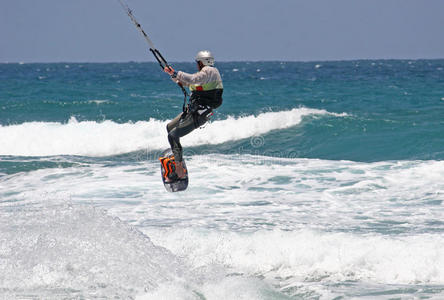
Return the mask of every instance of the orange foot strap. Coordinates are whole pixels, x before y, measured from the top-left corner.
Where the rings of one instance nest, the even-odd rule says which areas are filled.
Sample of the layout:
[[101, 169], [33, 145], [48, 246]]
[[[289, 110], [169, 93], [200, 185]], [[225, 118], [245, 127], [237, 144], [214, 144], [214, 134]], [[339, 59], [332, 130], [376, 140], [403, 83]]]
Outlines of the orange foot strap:
[[164, 170], [164, 174], [163, 174], [165, 179], [169, 179], [174, 173], [175, 175], [175, 165], [174, 156], [169, 156], [171, 157], [160, 157], [159, 160], [161, 163]]

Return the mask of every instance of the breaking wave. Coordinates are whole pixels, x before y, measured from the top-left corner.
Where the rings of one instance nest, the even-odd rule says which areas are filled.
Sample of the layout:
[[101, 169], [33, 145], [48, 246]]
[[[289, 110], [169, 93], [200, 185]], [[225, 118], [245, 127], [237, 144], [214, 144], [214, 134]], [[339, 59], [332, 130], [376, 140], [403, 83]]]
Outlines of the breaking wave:
[[[29, 122], [16, 125], [0, 126], [0, 139], [2, 143], [0, 150], [0, 155], [27, 156], [75, 155], [96, 157], [116, 155], [141, 150], [160, 150], [168, 147], [166, 132], [166, 126], [168, 120], [149, 119], [148, 121], [140, 121], [121, 124], [108, 120], [102, 122], [90, 121], [77, 121], [73, 116], [67, 123], [49, 122]], [[229, 117], [224, 120], [217, 120], [206, 125], [205, 130], [194, 132], [183, 139], [183, 146], [196, 146], [208, 144], [216, 144], [248, 138], [257, 135], [264, 134], [273, 130], [285, 129], [300, 124], [303, 117], [311, 115], [332, 115], [340, 117], [347, 114], [335, 114], [323, 110], [304, 108], [296, 108], [288, 111], [270, 112], [240, 117]]]

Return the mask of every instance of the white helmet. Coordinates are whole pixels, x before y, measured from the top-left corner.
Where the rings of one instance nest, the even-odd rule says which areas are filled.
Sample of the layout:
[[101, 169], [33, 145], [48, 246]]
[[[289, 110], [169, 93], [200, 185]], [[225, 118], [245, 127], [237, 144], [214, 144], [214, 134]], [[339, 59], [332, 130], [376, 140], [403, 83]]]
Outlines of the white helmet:
[[210, 51], [204, 50], [203, 51], [199, 51], [196, 56], [196, 62], [203, 62], [201, 63], [205, 66], [214, 66], [214, 58]]

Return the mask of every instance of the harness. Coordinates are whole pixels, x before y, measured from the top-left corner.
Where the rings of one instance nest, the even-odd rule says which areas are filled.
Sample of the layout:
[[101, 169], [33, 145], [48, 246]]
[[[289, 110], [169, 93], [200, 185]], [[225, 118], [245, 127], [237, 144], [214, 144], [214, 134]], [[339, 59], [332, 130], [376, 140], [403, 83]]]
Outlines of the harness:
[[188, 114], [192, 115], [195, 128], [197, 128], [201, 126], [210, 119], [210, 118], [213, 114], [213, 109], [210, 107], [206, 105], [199, 104], [198, 101], [191, 101], [188, 105], [184, 115]]

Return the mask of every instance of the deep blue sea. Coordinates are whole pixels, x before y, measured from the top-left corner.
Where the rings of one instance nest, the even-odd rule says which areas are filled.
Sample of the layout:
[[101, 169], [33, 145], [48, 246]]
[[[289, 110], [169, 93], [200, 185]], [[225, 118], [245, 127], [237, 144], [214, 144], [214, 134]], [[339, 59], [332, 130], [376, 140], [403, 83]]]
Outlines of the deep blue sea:
[[[211, 122], [182, 139], [190, 179], [189, 188], [183, 193], [169, 193], [163, 188], [158, 160], [159, 153], [168, 147], [166, 124], [182, 110], [182, 92], [155, 63], [102, 63], [0, 64], [0, 299], [386, 299], [444, 299], [444, 60], [357, 60], [328, 62], [217, 62], [224, 82], [224, 103], [213, 115]], [[174, 63], [174, 69], [195, 73], [195, 63]]]

